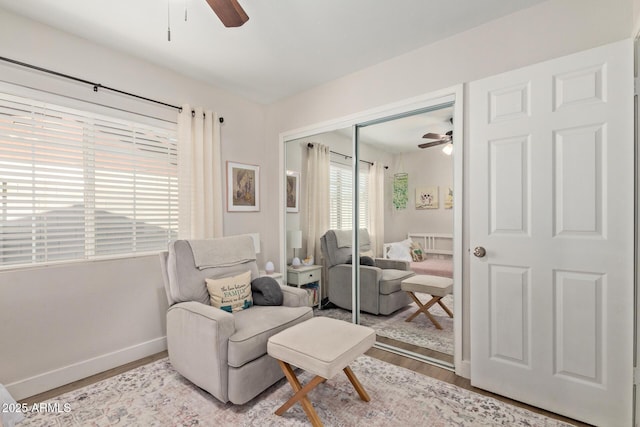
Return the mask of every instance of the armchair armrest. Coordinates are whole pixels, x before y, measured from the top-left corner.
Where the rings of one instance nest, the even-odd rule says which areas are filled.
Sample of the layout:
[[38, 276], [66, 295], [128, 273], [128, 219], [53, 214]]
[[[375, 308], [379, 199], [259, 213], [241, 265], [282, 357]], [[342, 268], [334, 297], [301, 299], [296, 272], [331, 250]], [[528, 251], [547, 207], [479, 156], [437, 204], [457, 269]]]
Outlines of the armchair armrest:
[[304, 289], [300, 289], [296, 287], [285, 285], [280, 285], [283, 293], [283, 306], [296, 307], [302, 307], [308, 305], [308, 294]]
[[[331, 283], [338, 283], [347, 288], [350, 296], [351, 291], [352, 265], [350, 264], [339, 264], [332, 267], [330, 278]], [[366, 281], [367, 282], [377, 283], [380, 279], [382, 275], [381, 269], [376, 266], [368, 266], [360, 265], [360, 280], [361, 284]]]
[[383, 269], [409, 270], [410, 263], [406, 261], [380, 258], [376, 258], [375, 263], [376, 267]]
[[375, 286], [376, 288], [380, 288], [378, 284], [382, 276], [382, 272], [380, 267], [375, 266], [360, 266], [360, 277], [361, 293], [364, 286]]
[[380, 281], [382, 278], [382, 269], [371, 266], [360, 266], [360, 298], [361, 310], [371, 313], [378, 314], [379, 312], [380, 288]]
[[327, 292], [330, 301], [340, 307], [347, 309], [352, 309], [352, 292], [351, 288], [352, 278], [352, 264], [338, 264], [328, 268], [327, 283], [328, 287]]
[[235, 324], [233, 315], [217, 308], [193, 301], [175, 304], [168, 309], [167, 316], [167, 342], [170, 361], [177, 371], [196, 385], [204, 389], [223, 402], [228, 401], [228, 339], [235, 331]]

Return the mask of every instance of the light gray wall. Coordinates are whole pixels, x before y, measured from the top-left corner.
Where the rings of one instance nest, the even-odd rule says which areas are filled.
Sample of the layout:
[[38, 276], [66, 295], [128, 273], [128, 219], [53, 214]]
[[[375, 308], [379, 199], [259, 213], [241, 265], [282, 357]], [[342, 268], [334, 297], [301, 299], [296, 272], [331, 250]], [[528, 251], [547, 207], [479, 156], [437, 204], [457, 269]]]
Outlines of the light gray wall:
[[[122, 364], [164, 349], [166, 303], [157, 256], [100, 262], [82, 262], [49, 267], [0, 271], [0, 380], [19, 399]], [[263, 131], [265, 126], [265, 108], [218, 89], [37, 23], [0, 10], [0, 50], [3, 56], [33, 64], [176, 105], [187, 103], [215, 110], [226, 119], [222, 127], [222, 159], [261, 165], [263, 183], [261, 211], [256, 213], [224, 213], [224, 230], [226, 235], [259, 231], [263, 242], [262, 258], [275, 258], [278, 252], [277, 241], [278, 230], [269, 218], [277, 218], [277, 201], [265, 196], [265, 188], [274, 187], [277, 177], [277, 144], [267, 144]], [[91, 88], [13, 66], [1, 65], [0, 79], [98, 102], [105, 102], [126, 108], [175, 119], [177, 111], [143, 103], [102, 91], [95, 94]], [[272, 154], [273, 162], [265, 161]]]
[[632, 36], [635, 37], [639, 36], [640, 30], [640, 0], [633, 0], [633, 32]]
[[[279, 134], [296, 129], [309, 128], [317, 124], [323, 124], [404, 100], [521, 67], [627, 38], [633, 34], [633, 5], [631, 0], [608, 2], [597, 0], [550, 0], [543, 3], [477, 27], [465, 32], [359, 71], [283, 100], [269, 107], [267, 119], [267, 134], [270, 141], [277, 142]], [[463, 309], [466, 315], [469, 311], [468, 240], [468, 212], [463, 205]], [[467, 363], [470, 357], [469, 316], [464, 315], [462, 359]], [[469, 135], [465, 135], [465, 154], [468, 153]], [[465, 106], [465, 117], [471, 113]], [[466, 161], [463, 173], [469, 169]], [[464, 200], [468, 205], [468, 197], [465, 193]]]
[[273, 138], [279, 133], [335, 119], [465, 82], [471, 81], [626, 38], [631, 37], [633, 10], [631, 0], [623, 0], [612, 2], [597, 0], [550, 0], [545, 2], [372, 66], [288, 98], [270, 106], [267, 124]]
[[17, 400], [166, 349], [165, 315], [167, 301], [162, 284], [157, 256], [105, 261], [83, 262], [24, 270], [5, 271], [0, 273], [0, 379]]
[[[394, 155], [393, 168], [385, 173], [385, 241], [390, 242], [406, 239], [409, 232], [423, 232], [453, 234], [453, 210], [444, 208], [445, 193], [449, 187], [453, 188], [453, 157], [443, 153], [440, 146], [421, 150]], [[392, 203], [394, 173], [408, 173], [409, 198], [407, 208], [403, 210], [396, 210]], [[439, 187], [439, 209], [415, 209], [416, 187], [434, 187]]]

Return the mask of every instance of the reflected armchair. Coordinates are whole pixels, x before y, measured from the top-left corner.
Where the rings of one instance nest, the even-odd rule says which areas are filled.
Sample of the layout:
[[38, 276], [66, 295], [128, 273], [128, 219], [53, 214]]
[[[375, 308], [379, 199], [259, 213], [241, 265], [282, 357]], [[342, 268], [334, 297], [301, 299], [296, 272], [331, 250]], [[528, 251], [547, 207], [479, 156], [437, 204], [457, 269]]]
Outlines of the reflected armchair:
[[[400, 289], [401, 281], [415, 274], [409, 270], [409, 263], [404, 261], [374, 258], [375, 266], [360, 266], [360, 282], [361, 310], [373, 314], [379, 314], [388, 315], [411, 303], [410, 297]], [[327, 284], [329, 301], [341, 308], [352, 310], [352, 265], [347, 263], [352, 255], [350, 230], [329, 230], [321, 238], [321, 246], [325, 265], [327, 269]], [[359, 235], [360, 254], [371, 250], [368, 231], [362, 228]]]

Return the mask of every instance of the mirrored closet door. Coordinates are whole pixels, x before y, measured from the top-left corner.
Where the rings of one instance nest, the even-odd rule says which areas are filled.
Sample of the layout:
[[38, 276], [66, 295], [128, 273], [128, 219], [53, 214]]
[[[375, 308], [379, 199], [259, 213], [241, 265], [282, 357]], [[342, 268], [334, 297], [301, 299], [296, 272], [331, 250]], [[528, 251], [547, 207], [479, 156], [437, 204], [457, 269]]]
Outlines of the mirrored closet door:
[[368, 159], [369, 163], [360, 163], [360, 170], [368, 169], [366, 184], [361, 186], [361, 197], [366, 200], [366, 215], [360, 215], [371, 237], [376, 263], [381, 269], [378, 312], [364, 310], [360, 322], [376, 328], [379, 343], [437, 360], [441, 363], [453, 365], [454, 357], [453, 286], [453, 165], [452, 150], [453, 108], [451, 103], [424, 110], [360, 125], [357, 140], [362, 159]]
[[352, 168], [353, 150], [353, 141], [351, 128], [347, 128], [288, 141], [285, 145], [286, 173], [286, 239], [287, 283], [305, 288], [309, 294], [310, 302], [316, 309], [316, 316], [320, 307], [327, 308], [321, 313], [352, 322], [352, 269], [351, 259], [353, 216], [352, 199], [353, 172]]
[[453, 261], [454, 208], [453, 196], [453, 103], [448, 103], [336, 130], [285, 141], [286, 175], [286, 233], [287, 283], [306, 288], [316, 316], [326, 316], [359, 323], [377, 330], [377, 345], [445, 366], [454, 367]]

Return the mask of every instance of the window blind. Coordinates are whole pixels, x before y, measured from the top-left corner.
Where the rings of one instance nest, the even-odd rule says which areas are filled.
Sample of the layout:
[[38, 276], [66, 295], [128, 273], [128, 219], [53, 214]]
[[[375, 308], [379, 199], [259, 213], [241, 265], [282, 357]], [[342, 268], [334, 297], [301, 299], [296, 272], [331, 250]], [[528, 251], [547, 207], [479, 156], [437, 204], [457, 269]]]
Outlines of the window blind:
[[[330, 164], [330, 229], [353, 229], [353, 174], [351, 166], [332, 161]], [[368, 199], [368, 170], [361, 170], [359, 173], [359, 197], [358, 210], [359, 228], [368, 228], [369, 224]]]
[[177, 154], [176, 123], [153, 125], [137, 123], [0, 93], [0, 266], [41, 263], [53, 261], [96, 258], [113, 255], [141, 253], [166, 249], [167, 243], [177, 235], [178, 213]]

